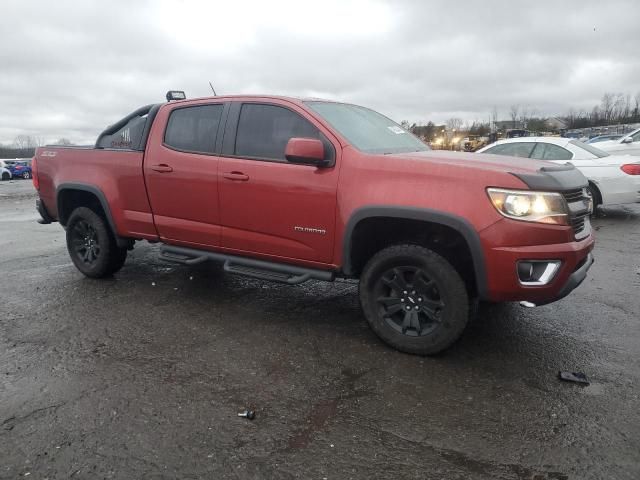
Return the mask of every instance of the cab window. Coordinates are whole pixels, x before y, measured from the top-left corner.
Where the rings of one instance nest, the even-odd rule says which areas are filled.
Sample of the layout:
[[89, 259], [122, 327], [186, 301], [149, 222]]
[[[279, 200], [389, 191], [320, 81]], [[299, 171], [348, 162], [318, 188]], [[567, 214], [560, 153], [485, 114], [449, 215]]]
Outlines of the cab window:
[[212, 154], [214, 151], [217, 133], [223, 109], [223, 105], [217, 104], [215, 105], [205, 105], [181, 108], [176, 109], [171, 112], [165, 133], [164, 144], [170, 148], [181, 151], [196, 153]]
[[234, 154], [238, 156], [252, 158], [285, 161], [285, 150], [289, 139], [296, 137], [323, 139], [319, 130], [308, 121], [296, 113], [286, 108], [274, 105], [260, 104], [242, 104], [238, 123]]

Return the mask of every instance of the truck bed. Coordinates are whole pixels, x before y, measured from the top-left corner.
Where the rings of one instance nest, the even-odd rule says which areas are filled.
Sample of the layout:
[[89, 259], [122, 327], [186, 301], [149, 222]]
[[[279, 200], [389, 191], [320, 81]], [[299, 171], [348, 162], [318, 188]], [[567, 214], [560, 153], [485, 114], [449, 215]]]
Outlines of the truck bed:
[[37, 149], [35, 157], [38, 173], [40, 198], [50, 216], [56, 220], [60, 220], [59, 204], [61, 200], [60, 193], [65, 187], [75, 186], [102, 197], [103, 207], [111, 215], [116, 234], [138, 235], [140, 238], [153, 239], [157, 237], [153, 224], [151, 210], [147, 197], [142, 167], [144, 155], [142, 151], [114, 149], [100, 149], [89, 146], [45, 146]]

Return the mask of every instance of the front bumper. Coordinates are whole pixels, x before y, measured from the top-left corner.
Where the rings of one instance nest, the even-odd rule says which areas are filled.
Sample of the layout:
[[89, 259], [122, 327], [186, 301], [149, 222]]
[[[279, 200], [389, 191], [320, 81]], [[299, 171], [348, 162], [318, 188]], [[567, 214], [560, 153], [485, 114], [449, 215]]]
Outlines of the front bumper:
[[[486, 254], [487, 280], [486, 294], [489, 301], [495, 302], [512, 301], [525, 301], [540, 305], [556, 301], [566, 296], [583, 282], [594, 260], [592, 253], [594, 241], [592, 233], [580, 240], [575, 240], [572, 230], [568, 227], [529, 225], [518, 222], [517, 233], [509, 234], [514, 222], [505, 221], [497, 224], [482, 236]], [[518, 262], [528, 260], [558, 260], [562, 263], [553, 278], [546, 285], [523, 285], [518, 277], [517, 266]], [[503, 246], [498, 244], [507, 240], [517, 239], [518, 246]], [[544, 244], [550, 241], [554, 243]]]
[[582, 265], [577, 268], [569, 277], [565, 284], [558, 293], [558, 296], [543, 303], [537, 303], [536, 305], [538, 306], [554, 302], [565, 297], [581, 284], [586, 277], [588, 271], [594, 262], [595, 261], [592, 253], [590, 252]]

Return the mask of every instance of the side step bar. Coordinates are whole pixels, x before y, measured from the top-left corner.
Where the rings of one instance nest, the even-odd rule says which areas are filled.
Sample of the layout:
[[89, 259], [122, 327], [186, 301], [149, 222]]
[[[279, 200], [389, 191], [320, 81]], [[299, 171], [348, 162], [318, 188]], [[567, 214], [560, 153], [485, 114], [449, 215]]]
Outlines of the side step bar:
[[292, 285], [299, 284], [311, 279], [326, 281], [334, 281], [335, 273], [329, 271], [313, 269], [237, 256], [182, 247], [163, 245], [160, 249], [160, 258], [169, 261], [189, 265], [195, 265], [209, 260], [223, 262], [224, 271], [259, 279], [279, 282]]

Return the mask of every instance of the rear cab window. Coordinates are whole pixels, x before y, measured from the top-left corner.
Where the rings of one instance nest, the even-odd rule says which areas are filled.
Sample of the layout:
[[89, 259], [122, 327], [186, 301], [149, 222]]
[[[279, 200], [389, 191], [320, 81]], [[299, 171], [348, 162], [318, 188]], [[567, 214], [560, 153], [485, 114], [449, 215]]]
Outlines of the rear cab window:
[[139, 149], [141, 144], [143, 134], [147, 120], [147, 114], [135, 117], [130, 120], [122, 127], [117, 131], [109, 135], [101, 136], [98, 144], [98, 148], [103, 148], [125, 150], [132, 150]]
[[164, 136], [164, 145], [169, 148], [183, 152], [207, 154], [214, 154], [217, 135], [223, 110], [223, 104], [210, 104], [176, 108], [170, 114]]

